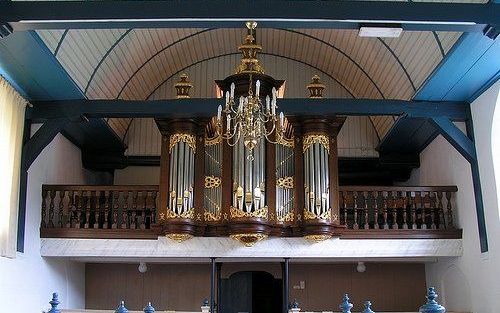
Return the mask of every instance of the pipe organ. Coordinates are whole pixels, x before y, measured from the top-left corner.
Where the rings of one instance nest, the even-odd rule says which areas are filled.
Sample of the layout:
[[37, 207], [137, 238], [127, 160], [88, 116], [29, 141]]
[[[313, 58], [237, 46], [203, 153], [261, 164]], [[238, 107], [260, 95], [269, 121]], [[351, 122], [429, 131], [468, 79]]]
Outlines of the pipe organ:
[[211, 128], [207, 127], [205, 134], [205, 140], [204, 145], [205, 149], [204, 154], [204, 163], [205, 169], [203, 198], [204, 214], [204, 220], [207, 222], [216, 222], [221, 220], [222, 214], [222, 156], [223, 152], [222, 141], [220, 134], [215, 133]]
[[295, 171], [294, 156], [294, 138], [286, 138], [285, 135], [278, 138], [275, 148], [276, 198], [275, 205], [277, 223], [288, 223], [293, 221], [294, 217], [293, 207], [294, 205], [294, 175]]
[[[251, 155], [241, 141], [232, 147], [225, 148], [226, 144], [215, 130], [213, 121], [156, 119], [163, 136], [161, 164], [159, 221], [164, 234], [175, 240], [184, 240], [196, 236], [230, 236], [248, 245], [270, 236], [300, 236], [317, 241], [335, 236], [335, 229], [339, 227], [338, 178], [336, 137], [345, 119], [341, 117], [332, 119], [314, 118], [303, 119], [291, 117], [285, 124], [287, 129], [282, 137], [277, 138], [274, 144], [259, 141]], [[273, 160], [272, 168], [268, 168], [269, 160]]]
[[[161, 163], [159, 220], [162, 232], [170, 238], [183, 241], [193, 236], [229, 236], [247, 245], [251, 245], [270, 236], [302, 236], [314, 240], [322, 240], [335, 236], [335, 228], [339, 227], [338, 178], [336, 137], [345, 119], [341, 117], [331, 119], [291, 117], [286, 121], [282, 114], [277, 118], [277, 96], [285, 83], [266, 74], [256, 55], [263, 49], [256, 41], [255, 34], [256, 22], [247, 22], [248, 33], [243, 44], [238, 48], [242, 53], [242, 59], [234, 74], [216, 82], [220, 95], [226, 98], [224, 109], [220, 105], [216, 117], [209, 120], [185, 119], [187, 120], [157, 118], [156, 122], [163, 136]], [[192, 87], [185, 74], [176, 86], [179, 100], [189, 97], [188, 89]], [[307, 86], [312, 98], [322, 98], [324, 85], [320, 83], [319, 77], [314, 77], [312, 83]], [[226, 118], [220, 118], [223, 111]]]

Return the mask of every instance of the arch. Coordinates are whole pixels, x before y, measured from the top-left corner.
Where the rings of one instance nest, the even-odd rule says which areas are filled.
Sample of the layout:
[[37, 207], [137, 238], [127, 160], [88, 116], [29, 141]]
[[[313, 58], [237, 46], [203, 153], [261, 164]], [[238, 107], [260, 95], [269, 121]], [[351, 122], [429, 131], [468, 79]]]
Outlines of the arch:
[[205, 29], [198, 32], [189, 35], [179, 39], [168, 45], [158, 51], [144, 62], [142, 63], [140, 67], [135, 70], [134, 72], [128, 79], [122, 87], [115, 99], [119, 99], [122, 93], [134, 76], [148, 63], [152, 60], [162, 52], [175, 45], [187, 39], [201, 34], [215, 29]]
[[54, 51], [54, 56], [57, 57], [57, 55], [62, 44], [65, 38], [69, 31], [69, 29], [65, 29], [64, 32], [61, 37], [55, 50]]
[[[190, 67], [203, 62], [215, 59], [222, 57], [233, 55], [238, 55], [241, 53], [235, 52], [231, 53], [228, 53], [206, 58], [195, 62], [177, 71], [169, 76], [165, 79], [157, 86], [152, 90], [149, 95], [144, 98], [147, 100], [164, 84], [170, 79]], [[333, 76], [317, 67], [306, 62], [289, 57], [276, 54], [268, 53], [260, 53], [260, 55], [267, 55], [284, 58], [285, 59], [294, 61], [311, 67], [319, 71], [333, 80], [337, 83], [354, 98], [356, 98], [352, 92], [338, 80]]]
[[104, 61], [111, 52], [133, 29], [129, 29], [121, 35], [106, 52], [100, 60], [97, 65], [92, 72], [90, 77], [84, 90], [84, 94], [86, 94], [89, 87], [95, 75]]
[[[353, 59], [347, 54], [343, 51], [334, 45], [325, 41], [308, 34], [293, 30], [276, 28], [269, 28], [272, 29], [292, 33], [301, 36], [305, 37], [323, 44], [328, 47], [333, 49], [338, 52], [350, 62], [359, 70], [362, 72], [375, 88], [381, 97], [385, 99], [385, 96], [373, 79], [362, 67], [362, 66]], [[206, 32], [220, 30], [216, 28], [209, 29], [205, 29], [201, 31], [191, 34], [174, 42], [158, 51], [153, 55], [143, 62], [140, 67], [135, 70], [133, 74], [129, 77], [120, 90], [117, 95], [115, 99], [119, 99], [125, 89], [138, 72], [162, 52], [192, 37], [194, 37]], [[405, 72], [404, 68], [400, 62], [396, 62], [403, 68], [403, 72]], [[413, 86], [411, 79], [409, 83]], [[327, 73], [325, 71], [321, 70], [323, 73]], [[197, 63], [193, 63], [189, 65], [193, 65]], [[383, 47], [387, 48], [386, 46]]]

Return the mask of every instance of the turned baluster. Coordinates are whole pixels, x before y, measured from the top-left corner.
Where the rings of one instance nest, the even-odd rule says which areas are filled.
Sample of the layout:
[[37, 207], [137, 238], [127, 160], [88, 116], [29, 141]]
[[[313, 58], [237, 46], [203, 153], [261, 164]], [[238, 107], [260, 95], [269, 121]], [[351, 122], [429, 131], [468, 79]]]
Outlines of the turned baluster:
[[424, 192], [419, 192], [420, 196], [421, 215], [422, 222], [421, 227], [421, 229], [427, 229], [427, 217], [425, 201], [425, 196]]
[[120, 192], [118, 191], [113, 191], [112, 193], [113, 199], [114, 199], [112, 204], [113, 208], [112, 212], [113, 216], [112, 229], [116, 229], [117, 228], [118, 220], [119, 199], [119, 196]]
[[153, 191], [152, 194], [151, 214], [152, 218], [151, 219], [151, 224], [152, 224], [156, 223], [156, 214], [157, 202], [156, 204], [157, 198], [157, 191]]
[[130, 229], [135, 229], [136, 227], [136, 221], [137, 203], [138, 193], [137, 191], [133, 191], [132, 194], [132, 207], [130, 225]]
[[410, 192], [410, 197], [409, 202], [410, 200], [410, 205], [412, 224], [412, 229], [417, 229], [417, 224], [416, 203], [416, 193], [414, 192]]
[[388, 220], [388, 192], [384, 191], [383, 190], [382, 196], [383, 194], [383, 215], [384, 223], [383, 228], [385, 229], [389, 229]]
[[128, 203], [129, 191], [124, 191], [123, 194], [123, 199], [122, 216], [122, 222], [121, 227], [122, 229], [126, 229], [127, 228], [128, 216]]
[[348, 214], [347, 213], [348, 208], [347, 203], [347, 192], [343, 192], [342, 194], [343, 202], [343, 213], [344, 225], [348, 226], [347, 219]]
[[444, 218], [443, 201], [442, 203], [443, 193], [440, 191], [436, 193], [437, 197], [438, 216], [438, 219], [439, 229], [444, 229], [444, 225], [445, 223]]
[[42, 189], [42, 198], [41, 217], [41, 222], [40, 227], [42, 228], [46, 228], [47, 224], [46, 219], [46, 205], [47, 191], [44, 189]]
[[83, 204], [83, 191], [78, 191], [77, 196], [78, 197], [77, 202], [77, 206], [76, 211], [77, 215], [76, 217], [75, 228], [80, 228], [81, 226], [81, 219]]
[[59, 199], [58, 218], [58, 226], [59, 228], [63, 228], [64, 214], [64, 200], [66, 192], [65, 190], [60, 190], [59, 193]]
[[376, 191], [373, 193], [374, 209], [374, 229], [379, 229], [378, 216], [379, 218], [378, 205], [378, 199], [380, 195], [380, 192]]
[[431, 193], [429, 193], [430, 212], [431, 222], [431, 229], [436, 229], [435, 218], [436, 210], [435, 205], [436, 207], [436, 201], [435, 194], [433, 198], [431, 195]]
[[365, 223], [364, 224], [364, 229], [369, 229], [368, 214], [368, 197], [369, 193], [367, 192], [363, 192], [364, 202], [364, 219]]
[[109, 227], [109, 223], [108, 219], [109, 213], [109, 201], [111, 198], [110, 192], [107, 190], [105, 190], [104, 193], [104, 216], [103, 229], [108, 229]]
[[97, 191], [93, 194], [95, 194], [95, 200], [94, 219], [93, 229], [98, 229], [99, 227], [99, 223], [100, 207], [100, 203], [101, 191]]
[[54, 200], [56, 196], [56, 191], [54, 190], [49, 193], [50, 198], [49, 209], [49, 217], [48, 226], [49, 228], [53, 228], [55, 227], [54, 222], [54, 216], [55, 210], [54, 212], [55, 204]]
[[92, 193], [91, 191], [87, 191], [86, 194], [86, 204], [85, 217], [85, 221], [84, 228], [87, 229], [90, 227], [90, 223], [91, 205]]
[[354, 214], [354, 218], [353, 229], [359, 229], [358, 218], [358, 206], [357, 191], [354, 191], [353, 194], [353, 202]]
[[76, 208], [74, 204], [74, 191], [72, 190], [70, 190], [68, 194], [69, 199], [68, 200], [68, 216], [66, 222], [66, 228], [70, 228], [72, 227], [72, 223], [73, 221]]
[[408, 214], [407, 214], [409, 203], [408, 195], [405, 191], [403, 198], [403, 223], [402, 228], [404, 229], [408, 229], [407, 218], [408, 218]]
[[143, 190], [142, 192], [141, 190], [141, 195], [143, 200], [143, 204], [141, 212], [140, 223], [140, 229], [146, 229], [146, 223], [145, 218], [146, 220], [147, 203], [148, 191]]
[[394, 191], [392, 193], [393, 206], [392, 207], [392, 224], [391, 228], [394, 229], [398, 229], [399, 227], [397, 221], [397, 208], [398, 192]]
[[449, 229], [453, 229], [454, 227], [453, 214], [451, 200], [451, 192], [447, 191], [446, 193], [447, 205], [447, 228]]

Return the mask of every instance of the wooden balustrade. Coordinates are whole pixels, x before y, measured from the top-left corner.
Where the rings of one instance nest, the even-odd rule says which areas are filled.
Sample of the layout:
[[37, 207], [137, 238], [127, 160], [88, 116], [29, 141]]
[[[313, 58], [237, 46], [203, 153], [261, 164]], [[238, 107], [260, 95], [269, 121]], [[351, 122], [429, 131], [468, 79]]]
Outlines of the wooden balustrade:
[[[44, 185], [42, 189], [41, 220], [41, 237], [80, 238], [131, 238], [156, 239], [160, 233], [152, 227], [157, 221], [158, 186], [91, 186], [69, 185]], [[457, 191], [457, 186], [413, 187], [349, 186], [339, 186], [339, 223], [346, 228], [340, 230], [340, 236], [345, 239], [380, 238], [461, 238], [461, 230], [455, 229], [453, 196]], [[199, 227], [196, 236], [205, 236], [203, 227]]]
[[428, 238], [430, 234], [440, 233], [439, 237], [445, 237], [448, 233], [450, 238], [461, 232], [455, 229], [453, 218], [454, 217], [452, 197], [458, 190], [456, 186], [408, 187], [398, 186], [394, 187], [370, 186], [341, 186], [339, 190], [340, 212], [340, 223], [347, 228], [342, 237], [349, 237], [349, 233], [357, 238], [362, 231], [369, 232], [371, 237], [386, 236], [391, 236], [388, 230], [397, 231], [401, 234], [405, 234], [405, 230], [412, 230], [416, 232], [406, 232], [406, 234], [412, 237], [419, 233]]
[[157, 209], [158, 186], [94, 186], [72, 185], [42, 185], [41, 237], [61, 237], [138, 238], [156, 238], [150, 226], [156, 223]]

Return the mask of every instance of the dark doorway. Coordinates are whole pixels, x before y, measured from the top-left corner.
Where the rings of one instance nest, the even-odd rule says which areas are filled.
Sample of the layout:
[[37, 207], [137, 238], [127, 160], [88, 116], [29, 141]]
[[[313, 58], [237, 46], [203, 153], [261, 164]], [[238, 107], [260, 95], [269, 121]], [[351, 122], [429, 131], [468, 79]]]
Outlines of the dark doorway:
[[274, 278], [270, 273], [259, 271], [246, 271], [232, 274], [228, 279], [221, 279], [221, 300], [219, 313], [278, 313], [282, 312], [282, 280]]

